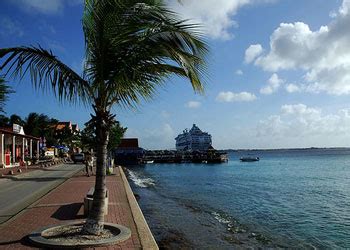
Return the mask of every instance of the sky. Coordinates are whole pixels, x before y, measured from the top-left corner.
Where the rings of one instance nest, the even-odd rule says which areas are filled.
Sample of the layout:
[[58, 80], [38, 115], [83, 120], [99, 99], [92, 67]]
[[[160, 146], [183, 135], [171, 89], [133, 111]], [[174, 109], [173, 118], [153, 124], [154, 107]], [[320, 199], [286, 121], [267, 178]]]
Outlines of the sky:
[[[116, 107], [112, 110], [116, 117], [127, 130], [126, 137], [137, 137], [141, 147], [148, 149], [175, 149], [174, 138], [186, 128], [191, 128], [193, 124], [212, 135], [213, 146], [218, 149], [230, 149], [324, 147], [350, 147], [350, 0], [174, 0], [166, 0], [167, 6], [178, 13], [182, 18], [201, 25], [201, 30], [210, 48], [208, 59], [208, 78], [205, 83], [205, 94], [199, 95], [194, 93], [188, 81], [176, 77], [170, 78], [164, 87], [160, 88], [152, 100], [142, 103], [136, 110]], [[82, 71], [84, 52], [84, 38], [81, 25], [83, 6], [82, 0], [1, 0], [0, 5], [0, 48], [27, 45], [39, 45], [47, 49], [51, 49], [57, 57], [78, 72]], [[48, 90], [36, 91], [31, 87], [30, 79], [26, 78], [21, 82], [11, 79], [6, 79], [16, 92], [12, 94], [5, 108], [7, 115], [16, 114], [25, 117], [31, 112], [43, 113], [63, 121], [69, 120], [83, 128], [85, 122], [90, 119], [91, 110], [87, 107], [59, 102]]]

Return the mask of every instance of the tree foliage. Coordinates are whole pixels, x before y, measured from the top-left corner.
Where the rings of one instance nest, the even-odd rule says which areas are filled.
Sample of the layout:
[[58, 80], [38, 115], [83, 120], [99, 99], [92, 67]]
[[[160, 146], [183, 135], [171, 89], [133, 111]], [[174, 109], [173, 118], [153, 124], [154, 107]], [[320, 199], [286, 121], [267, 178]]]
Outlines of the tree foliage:
[[[95, 129], [93, 124], [89, 122], [85, 124], [85, 128], [81, 131], [81, 146], [86, 150], [92, 149], [96, 152], [96, 138]], [[110, 129], [110, 136], [107, 148], [109, 152], [110, 151], [116, 148], [120, 143], [121, 139], [124, 135], [127, 129], [127, 128], [121, 126], [119, 121], [118, 123], [118, 120]]]
[[0, 127], [12, 127], [14, 123], [23, 127], [25, 134], [30, 135], [37, 137], [45, 137], [47, 146], [53, 146], [57, 145], [58, 141], [55, 134], [55, 130], [58, 120], [54, 118], [51, 118], [44, 114], [40, 114], [33, 112], [28, 114], [28, 116], [23, 119], [17, 114], [13, 114], [9, 117], [4, 115], [0, 115]]
[[0, 78], [0, 112], [4, 113], [5, 112], [4, 110], [5, 104], [8, 99], [10, 93], [14, 93], [14, 92], [11, 87], [6, 84], [4, 79]]
[[57, 140], [57, 144], [63, 146], [61, 145], [69, 147], [71, 151], [76, 148], [79, 147], [81, 147], [81, 137], [79, 131], [74, 131], [70, 128], [66, 126], [66, 127], [63, 128], [58, 130], [55, 130], [55, 139]]

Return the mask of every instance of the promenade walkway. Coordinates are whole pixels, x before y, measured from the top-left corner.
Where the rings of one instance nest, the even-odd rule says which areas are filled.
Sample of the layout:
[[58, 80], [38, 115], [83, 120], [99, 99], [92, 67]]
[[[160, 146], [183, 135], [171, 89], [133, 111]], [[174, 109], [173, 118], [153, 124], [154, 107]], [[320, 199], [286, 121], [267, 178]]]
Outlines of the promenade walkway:
[[50, 191], [71, 177], [78, 172], [84, 169], [84, 165], [60, 164], [47, 168], [43, 168], [13, 176], [8, 176], [0, 178], [0, 225], [6, 221]]
[[[88, 191], [94, 184], [95, 177], [86, 177], [83, 172], [80, 172], [40, 199], [36, 202], [25, 209], [19, 215], [0, 226], [0, 249], [34, 249], [28, 242], [26, 235], [42, 227], [50, 225], [55, 225], [74, 220], [85, 219], [83, 212], [83, 201], [84, 197]], [[132, 232], [131, 238], [117, 245], [112, 246], [95, 248], [96, 249], [157, 249], [155, 242], [147, 226], [128, 185], [123, 172], [118, 167], [115, 171], [115, 175], [107, 176], [107, 187], [109, 190], [109, 209], [108, 213], [105, 217], [105, 222], [117, 223], [128, 227]]]

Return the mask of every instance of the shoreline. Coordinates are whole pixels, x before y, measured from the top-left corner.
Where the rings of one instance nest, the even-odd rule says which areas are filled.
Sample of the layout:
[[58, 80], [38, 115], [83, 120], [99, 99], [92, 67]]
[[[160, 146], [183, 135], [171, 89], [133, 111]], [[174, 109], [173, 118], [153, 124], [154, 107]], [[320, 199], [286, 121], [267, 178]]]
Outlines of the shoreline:
[[151, 231], [145, 219], [141, 209], [138, 204], [136, 200], [136, 198], [131, 188], [124, 172], [121, 166], [119, 166], [118, 169], [120, 173], [124, 186], [125, 191], [133, 218], [136, 225], [136, 227], [141, 243], [142, 248], [147, 249], [159, 249], [157, 244]]

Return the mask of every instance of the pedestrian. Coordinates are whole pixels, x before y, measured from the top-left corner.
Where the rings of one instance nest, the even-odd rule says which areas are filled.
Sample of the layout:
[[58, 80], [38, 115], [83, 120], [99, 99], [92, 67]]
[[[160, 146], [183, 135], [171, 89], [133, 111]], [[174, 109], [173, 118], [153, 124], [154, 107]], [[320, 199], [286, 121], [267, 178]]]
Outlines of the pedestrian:
[[90, 176], [90, 172], [92, 175], [92, 171], [93, 161], [92, 156], [90, 152], [87, 152], [85, 155], [85, 167], [88, 178]]

